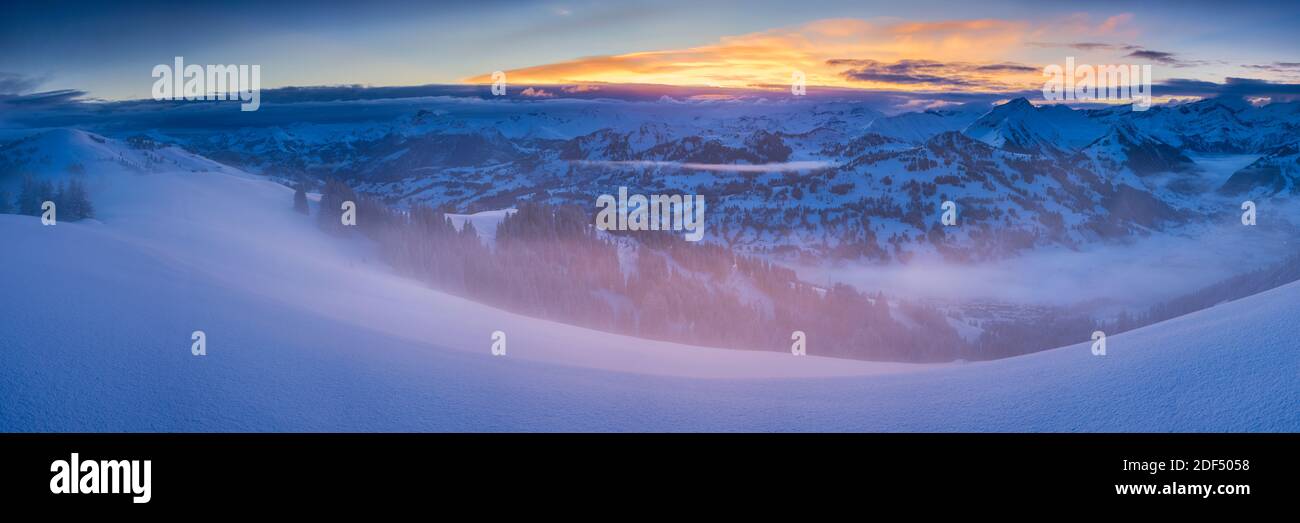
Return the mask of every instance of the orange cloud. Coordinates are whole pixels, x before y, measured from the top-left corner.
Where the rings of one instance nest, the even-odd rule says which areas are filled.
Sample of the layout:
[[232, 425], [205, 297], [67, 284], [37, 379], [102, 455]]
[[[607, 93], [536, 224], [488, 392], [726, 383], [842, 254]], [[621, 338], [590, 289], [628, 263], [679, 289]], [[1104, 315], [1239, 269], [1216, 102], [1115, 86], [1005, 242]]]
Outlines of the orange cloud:
[[[507, 71], [508, 82], [517, 85], [633, 83], [725, 87], [788, 87], [796, 71], [804, 73], [808, 85], [884, 89], [946, 89], [959, 86], [966, 89], [1009, 90], [1042, 87], [1041, 68], [1024, 66], [1013, 59], [1030, 42], [1050, 29], [1021, 21], [987, 19], [917, 22], [894, 20], [826, 19], [791, 27], [720, 38], [716, 43], [690, 48], [589, 57]], [[1118, 15], [1094, 25], [1076, 16], [1059, 22], [1049, 30], [1061, 34], [1095, 34], [1116, 32], [1128, 24], [1132, 15]], [[491, 83], [487, 74], [464, 79], [469, 83]]]

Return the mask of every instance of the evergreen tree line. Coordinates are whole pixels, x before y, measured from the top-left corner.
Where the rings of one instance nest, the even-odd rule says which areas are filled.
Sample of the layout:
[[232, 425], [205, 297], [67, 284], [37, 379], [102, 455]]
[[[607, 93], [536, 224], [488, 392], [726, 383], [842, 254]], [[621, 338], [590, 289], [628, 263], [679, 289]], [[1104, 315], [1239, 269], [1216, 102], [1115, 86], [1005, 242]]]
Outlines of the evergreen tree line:
[[76, 221], [95, 217], [95, 210], [83, 181], [76, 177], [56, 185], [48, 180], [37, 181], [32, 176], [24, 176], [21, 187], [16, 199], [10, 195], [8, 191], [0, 190], [0, 214], [14, 214], [39, 216], [43, 213], [42, 204], [48, 200], [56, 205], [56, 219], [63, 221]]
[[[320, 206], [317, 217], [318, 225], [327, 232], [335, 234], [341, 234], [345, 232], [345, 227], [342, 223], [342, 206], [345, 201], [352, 201], [359, 206], [358, 197], [354, 190], [344, 182], [331, 178], [326, 181], [321, 192]], [[302, 196], [302, 204], [298, 202], [299, 198], [296, 191], [295, 196], [295, 208], [302, 212], [300, 205], [306, 206], [305, 191]], [[360, 216], [360, 211], [358, 211], [358, 224], [362, 223]], [[301, 183], [298, 189], [302, 190]]]
[[1300, 280], [1300, 254], [1294, 254], [1280, 262], [1257, 270], [1233, 276], [1198, 290], [1152, 306], [1142, 313], [1133, 314], [1123, 313], [1115, 320], [1107, 324], [1107, 333], [1131, 330], [1209, 308], [1219, 304], [1258, 294]]
[[485, 244], [469, 220], [457, 229], [446, 210], [419, 205], [407, 211], [394, 210], [375, 198], [360, 196], [341, 182], [330, 182], [323, 192], [319, 224], [329, 232], [347, 233], [339, 224], [342, 200], [357, 202], [358, 231], [377, 241], [384, 259], [401, 273], [441, 290], [517, 313], [642, 338], [718, 347], [788, 351], [793, 330], [807, 333], [809, 354], [871, 360], [917, 362], [997, 359], [1085, 342], [1096, 329], [1111, 335], [1169, 319], [1300, 280], [1300, 254], [1269, 268], [1239, 275], [1140, 312], [1104, 321], [1083, 313], [1061, 310], [1031, 319], [987, 323], [974, 342], [961, 338], [940, 311], [928, 305], [862, 292], [841, 283], [824, 289], [798, 279], [794, 271], [761, 258], [739, 255], [725, 246], [688, 242], [678, 234], [655, 231], [596, 233], [591, 216], [579, 207], [523, 203], [497, 226], [494, 242]]
[[1046, 317], [986, 325], [981, 336], [972, 346], [973, 351], [968, 359], [992, 359], [1019, 355], [1089, 341], [1092, 331], [1099, 330], [1110, 336], [1210, 308], [1216, 305], [1250, 296], [1300, 280], [1300, 255], [1293, 255], [1281, 262], [1261, 269], [1233, 276], [1200, 289], [1155, 305], [1136, 313], [1122, 312], [1112, 320], [1097, 320], [1084, 314], [1059, 312]]
[[[688, 242], [672, 232], [638, 231], [601, 236], [593, 226], [593, 217], [580, 207], [523, 203], [497, 226], [494, 242], [485, 243], [468, 219], [459, 230], [443, 210], [419, 205], [407, 211], [392, 209], [379, 200], [357, 195], [342, 183], [330, 182], [322, 192], [322, 206], [317, 218], [321, 228], [334, 233], [347, 233], [339, 224], [339, 206], [329, 202], [351, 199], [358, 204], [357, 231], [375, 240], [384, 259], [402, 274], [424, 281], [437, 289], [520, 314], [642, 338], [718, 347], [789, 351], [793, 331], [806, 332], [809, 354], [873, 360], [943, 362], [965, 355], [967, 344], [933, 307], [899, 301], [895, 314], [882, 295], [869, 296], [843, 284], [824, 290], [797, 279], [793, 271], [759, 258], [738, 255], [724, 246]], [[907, 324], [894, 318], [896, 314], [906, 315]]]
[[295, 212], [296, 211], [303, 214], [308, 214], [310, 213], [308, 201], [306, 193], [306, 183], [300, 179], [295, 185], [295, 190], [293, 204]]

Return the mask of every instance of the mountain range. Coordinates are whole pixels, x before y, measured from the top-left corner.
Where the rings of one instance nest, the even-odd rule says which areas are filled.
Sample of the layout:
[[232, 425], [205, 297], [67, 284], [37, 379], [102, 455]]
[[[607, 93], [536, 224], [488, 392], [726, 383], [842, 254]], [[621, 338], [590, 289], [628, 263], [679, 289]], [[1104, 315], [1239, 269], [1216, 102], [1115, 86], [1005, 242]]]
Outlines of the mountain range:
[[[380, 110], [366, 103], [318, 104], [328, 109], [293, 107], [293, 122], [270, 117], [240, 125], [203, 127], [199, 110], [188, 120], [182, 106], [172, 126], [109, 121], [82, 126], [96, 133], [125, 140], [141, 152], [122, 161], [144, 162], [161, 147], [172, 145], [210, 160], [289, 183], [336, 178], [396, 206], [424, 204], [462, 214], [507, 208], [525, 200], [592, 207], [595, 197], [626, 185], [631, 192], [704, 194], [710, 202], [707, 240], [747, 252], [779, 256], [844, 259], [887, 263], [925, 257], [970, 261], [1000, 258], [1040, 246], [1075, 248], [1089, 243], [1116, 241], [1218, 219], [1238, 210], [1242, 200], [1292, 196], [1299, 190], [1297, 155], [1300, 102], [1253, 105], [1241, 99], [1217, 98], [1134, 111], [1129, 106], [1077, 110], [1061, 105], [1036, 105], [1021, 97], [996, 106], [969, 104], [887, 116], [850, 102], [764, 100], [635, 102], [607, 100], [492, 101], [437, 97], [391, 101]], [[77, 161], [32, 156], [29, 135], [0, 145], [0, 176], [12, 180], [27, 171], [69, 167]], [[1230, 173], [1217, 172], [1197, 159], [1232, 155], [1247, 165]], [[959, 227], [940, 227], [941, 204], [955, 201], [960, 216]]]
[[[1300, 314], [1300, 284], [1295, 283], [1111, 337], [1106, 357], [1092, 355], [1085, 323], [1064, 330], [1071, 341], [1054, 350], [994, 361], [909, 364], [824, 357], [845, 341], [823, 330], [809, 329], [806, 357], [783, 351], [732, 350], [640, 339], [513, 314], [424, 286], [393, 271], [364, 240], [331, 236], [290, 206], [293, 190], [173, 146], [143, 140], [123, 141], [80, 130], [44, 131], [5, 149], [6, 159], [22, 158], [35, 175], [55, 181], [84, 176], [95, 198], [99, 219], [46, 226], [33, 216], [0, 215], [0, 263], [8, 299], [0, 301], [0, 431], [453, 431], [698, 430], [947, 431], [1294, 431], [1299, 425], [1292, 321]], [[950, 131], [925, 141], [923, 153], [880, 140], [882, 154], [950, 155], [960, 146], [1002, 162], [1023, 158]], [[192, 355], [192, 332], [206, 333], [206, 356]], [[496, 330], [509, 337], [504, 357], [490, 352]], [[459, 222], [496, 223], [477, 214]]]

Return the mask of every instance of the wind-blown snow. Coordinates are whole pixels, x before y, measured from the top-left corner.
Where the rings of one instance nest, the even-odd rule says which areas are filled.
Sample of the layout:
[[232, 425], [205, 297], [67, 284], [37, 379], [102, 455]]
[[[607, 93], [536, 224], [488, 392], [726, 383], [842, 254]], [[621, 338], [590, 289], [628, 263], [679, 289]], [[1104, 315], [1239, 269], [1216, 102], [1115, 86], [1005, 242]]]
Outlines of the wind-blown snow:
[[[722, 350], [640, 340], [517, 316], [425, 288], [388, 271], [364, 240], [331, 238], [291, 207], [291, 189], [227, 170], [131, 173], [87, 157], [101, 220], [45, 227], [34, 217], [0, 215], [0, 289], [0, 431], [772, 430], [1053, 431], [1294, 431], [1300, 428], [1300, 354], [1293, 324], [1300, 315], [1300, 286], [1296, 284], [1108, 339], [1108, 356], [1093, 356], [1085, 344], [994, 362], [940, 365], [885, 364], [815, 357], [817, 349], [837, 342], [809, 332], [807, 358], [781, 353]], [[508, 333], [508, 356], [489, 355], [493, 330]], [[208, 356], [190, 355], [190, 333], [206, 332]], [[175, 153], [178, 164], [204, 161]]]
[[473, 223], [475, 231], [480, 238], [489, 241], [495, 240], [495, 233], [497, 228], [506, 216], [513, 214], [518, 211], [514, 208], [485, 211], [472, 214], [455, 214], [449, 213], [445, 215], [450, 220], [457, 231], [462, 230], [466, 222]]

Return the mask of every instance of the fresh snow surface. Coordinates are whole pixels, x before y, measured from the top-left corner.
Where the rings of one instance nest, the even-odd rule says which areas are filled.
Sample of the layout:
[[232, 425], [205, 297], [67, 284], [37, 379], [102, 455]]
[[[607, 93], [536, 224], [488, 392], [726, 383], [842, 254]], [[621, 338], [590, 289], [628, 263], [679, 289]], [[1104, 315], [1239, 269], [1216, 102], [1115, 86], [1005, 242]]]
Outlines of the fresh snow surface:
[[495, 233], [498, 225], [509, 215], [513, 214], [518, 211], [514, 208], [485, 211], [472, 214], [458, 214], [448, 213], [444, 215], [452, 221], [453, 226], [459, 231], [463, 229], [464, 225], [467, 221], [474, 225], [474, 229], [480, 238], [489, 241], [495, 240]]
[[[1092, 356], [1087, 343], [1011, 359], [968, 364], [914, 365], [816, 358], [818, 347], [836, 343], [808, 332], [808, 356], [695, 347], [623, 337], [514, 315], [438, 292], [393, 274], [361, 239], [342, 240], [320, 233], [312, 219], [291, 210], [292, 190], [230, 169], [195, 169], [206, 160], [172, 150], [176, 171], [138, 172], [83, 154], [100, 220], [45, 227], [34, 217], [0, 215], [0, 399], [0, 431], [601, 431], [605, 430], [698, 431], [1294, 431], [1300, 428], [1300, 349], [1294, 325], [1300, 314], [1300, 285], [1295, 284], [1108, 339], [1108, 355]], [[490, 356], [491, 332], [507, 332], [507, 356]], [[208, 356], [190, 355], [191, 331], [206, 332]], [[59, 148], [76, 147], [83, 136], [57, 136]], [[94, 146], [126, 147], [111, 140]]]

